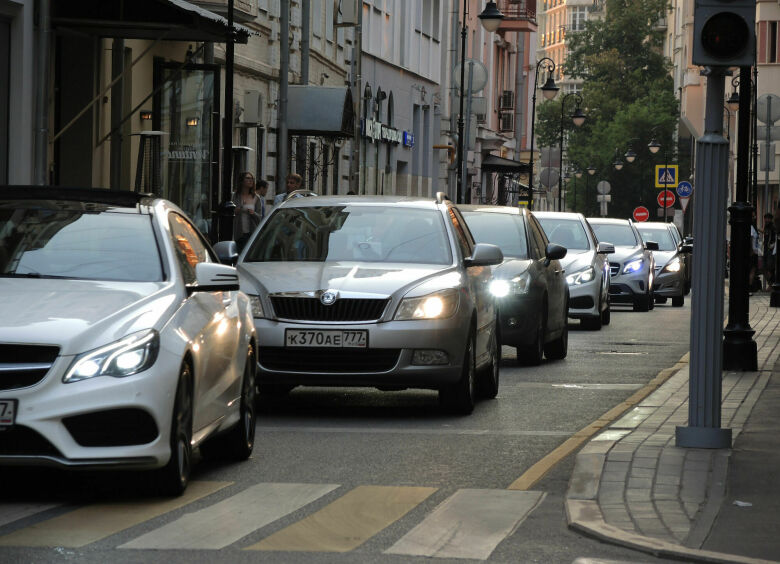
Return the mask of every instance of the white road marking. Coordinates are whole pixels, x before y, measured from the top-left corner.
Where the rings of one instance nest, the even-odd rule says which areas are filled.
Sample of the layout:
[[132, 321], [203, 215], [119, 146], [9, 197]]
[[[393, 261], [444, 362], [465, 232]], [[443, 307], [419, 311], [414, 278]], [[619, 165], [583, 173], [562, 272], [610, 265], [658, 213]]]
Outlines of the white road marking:
[[0, 503], [0, 526], [2, 526], [27, 517], [59, 506], [59, 504], [43, 503]]

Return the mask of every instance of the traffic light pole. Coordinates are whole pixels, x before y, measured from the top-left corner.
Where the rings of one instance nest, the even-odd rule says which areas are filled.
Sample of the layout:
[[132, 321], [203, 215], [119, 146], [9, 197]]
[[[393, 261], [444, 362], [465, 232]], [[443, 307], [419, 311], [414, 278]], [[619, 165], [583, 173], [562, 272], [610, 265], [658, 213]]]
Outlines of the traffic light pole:
[[728, 162], [728, 143], [722, 134], [725, 67], [712, 67], [707, 78], [705, 132], [696, 142], [696, 161], [697, 185], [707, 189], [706, 197], [697, 198], [694, 210], [697, 216], [694, 222], [694, 240], [698, 242], [692, 277], [692, 307], [690, 337], [689, 395], [688, 426], [677, 426], [676, 431], [676, 446], [700, 448], [729, 448], [731, 444], [731, 429], [721, 429], [722, 332], [725, 256], [725, 244]]
[[753, 208], [748, 201], [750, 134], [750, 115], [751, 93], [750, 67], [742, 66], [740, 70], [740, 97], [738, 115], [737, 164], [736, 193], [735, 200], [729, 208], [731, 231], [730, 254], [730, 273], [728, 323], [723, 332], [723, 361], [725, 370], [757, 371], [757, 343], [751, 338], [755, 332], [749, 325], [749, 291], [750, 229]]

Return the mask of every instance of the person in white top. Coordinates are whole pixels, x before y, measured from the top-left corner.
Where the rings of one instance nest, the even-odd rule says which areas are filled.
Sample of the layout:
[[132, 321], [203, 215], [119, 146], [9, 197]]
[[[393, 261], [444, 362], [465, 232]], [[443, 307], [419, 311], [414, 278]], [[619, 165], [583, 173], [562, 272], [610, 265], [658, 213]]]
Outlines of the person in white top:
[[232, 200], [236, 207], [234, 222], [233, 237], [239, 248], [241, 250], [265, 214], [265, 194], [267, 190], [267, 182], [261, 180], [256, 187], [254, 175], [250, 172], [242, 172], [239, 177], [239, 188], [234, 194]]

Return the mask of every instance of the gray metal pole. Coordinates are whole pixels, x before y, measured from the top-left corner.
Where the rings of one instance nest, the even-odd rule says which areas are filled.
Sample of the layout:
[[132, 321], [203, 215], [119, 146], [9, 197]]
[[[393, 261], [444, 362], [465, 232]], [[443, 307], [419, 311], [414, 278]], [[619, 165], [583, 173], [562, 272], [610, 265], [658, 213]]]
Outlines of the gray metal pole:
[[[310, 23], [311, 17], [310, 0], [302, 0], [301, 9], [301, 85], [309, 85], [309, 80], [310, 34]], [[306, 172], [313, 163], [308, 163], [306, 140], [306, 136], [297, 136], [296, 151], [297, 170], [305, 179], [307, 176]], [[313, 190], [313, 186], [306, 186], [307, 189]]]
[[280, 0], [280, 79], [277, 124], [277, 156], [276, 179], [276, 189], [277, 193], [285, 189], [285, 180], [288, 169], [288, 137], [287, 118], [289, 71], [289, 35], [290, 23], [289, 19], [290, 5], [290, 0]]
[[[122, 177], [121, 163], [123, 138], [120, 127], [123, 113], [123, 100], [124, 80], [120, 78], [114, 85], [111, 92], [111, 126], [112, 130], [110, 148], [110, 190], [120, 190]], [[121, 77], [124, 71], [124, 39], [114, 38], [112, 44], [112, 78]]]
[[764, 205], [764, 213], [771, 212], [771, 207], [769, 199], [769, 182], [770, 162], [770, 158], [773, 159], [774, 155], [770, 156], [771, 142], [771, 132], [775, 123], [771, 119], [771, 115], [772, 96], [767, 96], [767, 112], [766, 135], [765, 154], [766, 158], [765, 167]]
[[37, 76], [36, 109], [36, 121], [34, 179], [36, 185], [46, 185], [48, 180], [48, 143], [49, 131], [48, 127], [49, 117], [48, 107], [49, 81], [49, 61], [51, 28], [50, 27], [50, 0], [39, 0], [39, 22], [37, 53]]
[[677, 447], [726, 448], [731, 447], [731, 429], [720, 429], [722, 361], [721, 336], [723, 317], [725, 250], [728, 156], [728, 145], [722, 134], [722, 115], [725, 68], [713, 66], [707, 80], [705, 126], [705, 133], [697, 142], [697, 184], [700, 196], [706, 190], [705, 197], [698, 197], [695, 212], [698, 216], [694, 226], [694, 240], [699, 242], [693, 266], [692, 310], [690, 336], [689, 410], [688, 425], [676, 427], [676, 443]]
[[465, 156], [468, 150], [468, 140], [470, 136], [470, 128], [471, 108], [472, 96], [471, 92], [473, 87], [473, 68], [474, 64], [473, 60], [469, 60], [468, 65], [468, 95], [466, 117], [465, 131], [463, 131], [463, 124], [461, 124], [461, 132], [463, 137], [462, 141], [463, 145], [461, 150], [463, 155], [460, 165], [460, 184], [459, 193], [462, 200], [457, 203], [464, 203], [469, 204], [472, 202], [466, 199], [468, 192], [466, 188], [467, 178], [467, 159]]

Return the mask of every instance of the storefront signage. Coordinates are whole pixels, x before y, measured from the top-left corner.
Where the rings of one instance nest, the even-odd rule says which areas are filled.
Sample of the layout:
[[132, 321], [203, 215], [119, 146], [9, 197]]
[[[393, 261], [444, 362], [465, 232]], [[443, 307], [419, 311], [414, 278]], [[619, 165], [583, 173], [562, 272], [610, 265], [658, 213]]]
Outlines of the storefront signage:
[[203, 149], [202, 146], [184, 145], [180, 146], [171, 146], [168, 151], [163, 151], [163, 157], [164, 157], [170, 160], [189, 161], [207, 161], [209, 158], [209, 149]]
[[370, 119], [366, 120], [361, 120], [362, 126], [362, 135], [376, 141], [382, 141], [396, 144], [401, 143], [403, 136], [407, 133], [385, 125], [378, 121]]
[[403, 145], [407, 147], [413, 147], [414, 145], [414, 140], [415, 142], [414, 135], [410, 132], [404, 131], [403, 134]]

